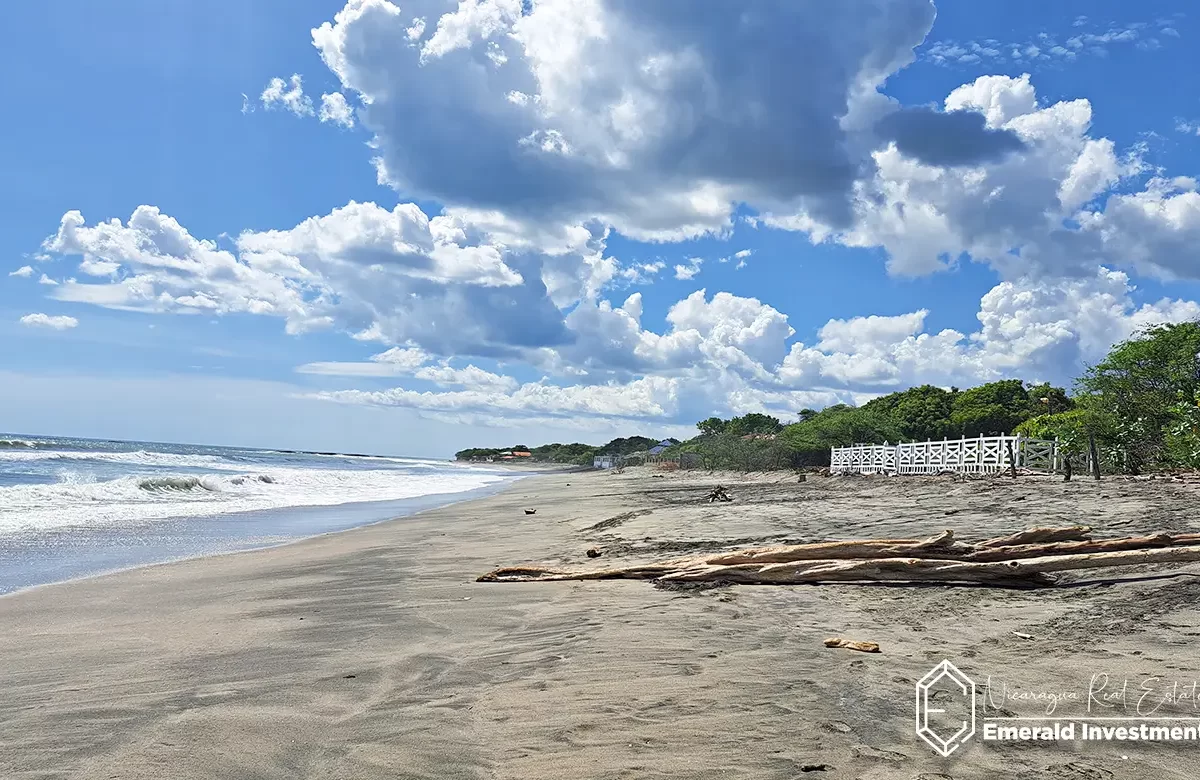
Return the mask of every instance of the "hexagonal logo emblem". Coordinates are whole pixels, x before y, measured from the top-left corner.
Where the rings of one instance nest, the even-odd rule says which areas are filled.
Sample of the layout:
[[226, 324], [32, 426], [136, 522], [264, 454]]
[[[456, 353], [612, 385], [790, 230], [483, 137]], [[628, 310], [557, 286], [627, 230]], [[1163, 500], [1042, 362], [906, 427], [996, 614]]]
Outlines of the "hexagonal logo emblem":
[[975, 732], [976, 689], [973, 681], [947, 660], [943, 660], [916, 683], [916, 734], [943, 757], [948, 757], [966, 742]]

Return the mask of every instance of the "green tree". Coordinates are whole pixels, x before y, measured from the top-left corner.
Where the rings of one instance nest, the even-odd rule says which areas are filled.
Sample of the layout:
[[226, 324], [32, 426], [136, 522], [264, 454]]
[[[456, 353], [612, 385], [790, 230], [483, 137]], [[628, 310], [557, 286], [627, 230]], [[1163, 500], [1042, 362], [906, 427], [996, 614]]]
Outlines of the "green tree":
[[839, 404], [827, 408], [805, 420], [785, 427], [779, 437], [788, 451], [792, 465], [801, 466], [828, 465], [830, 458], [830, 448], [845, 446], [857, 443], [870, 443], [897, 442], [901, 437], [899, 429], [890, 417], [872, 410]]
[[1148, 465], [1171, 462], [1171, 455], [1167, 447], [1167, 437], [1181, 399], [1193, 399], [1200, 388], [1200, 323], [1190, 322], [1153, 327], [1114, 347], [1104, 360], [1088, 369], [1077, 383], [1085, 395], [1079, 400], [1088, 406], [1111, 413], [1118, 421], [1114, 444], [1122, 449], [1127, 468], [1135, 472]]
[[495, 456], [503, 450], [497, 448], [468, 448], [455, 453], [456, 460], [469, 460], [477, 457], [482, 458]]
[[729, 423], [726, 420], [713, 416], [697, 423], [697, 427], [702, 435], [710, 436], [719, 434], [724, 432]]
[[704, 468], [750, 471], [781, 469], [794, 465], [791, 451], [784, 443], [772, 440], [748, 439], [743, 436], [730, 433], [722, 433], [717, 435], [698, 437], [692, 446], [685, 445], [684, 451], [693, 452], [699, 455]]
[[1029, 385], [1027, 389], [1030, 411], [1033, 415], [1038, 416], [1046, 414], [1052, 415], [1068, 411], [1074, 408], [1075, 404], [1063, 388], [1054, 387], [1047, 383]]
[[734, 435], [744, 436], [749, 435], [768, 435], [777, 433], [784, 427], [778, 418], [758, 413], [750, 413], [739, 417], [732, 418], [725, 427], [724, 432]]
[[864, 405], [863, 409], [889, 417], [896, 425], [902, 437], [917, 441], [939, 439], [956, 433], [951, 418], [955, 398], [955, 394], [933, 385], [923, 385], [904, 391], [890, 394], [873, 400]]
[[1042, 439], [1057, 439], [1066, 454], [1070, 456], [1084, 455], [1087, 451], [1089, 436], [1095, 437], [1098, 442], [1111, 442], [1116, 432], [1115, 421], [1112, 416], [1098, 410], [1086, 408], [1074, 408], [1067, 411], [1033, 417], [1018, 425], [1015, 432], [1028, 437]]
[[1028, 393], [1023, 382], [1017, 378], [989, 383], [960, 392], [954, 398], [950, 419], [953, 433], [968, 437], [992, 435], [1012, 432], [1018, 425], [1033, 416]]
[[535, 461], [582, 465], [590, 465], [598, 448], [594, 446], [581, 443], [562, 444], [554, 443], [532, 448], [532, 456]]
[[617, 438], [600, 447], [596, 454], [605, 455], [626, 455], [647, 450], [657, 444], [658, 440], [640, 436], [634, 436], [626, 438]]
[[1171, 462], [1191, 468], [1200, 468], [1200, 392], [1189, 399], [1181, 393], [1176, 404], [1169, 409], [1171, 419], [1167, 430], [1166, 447]]

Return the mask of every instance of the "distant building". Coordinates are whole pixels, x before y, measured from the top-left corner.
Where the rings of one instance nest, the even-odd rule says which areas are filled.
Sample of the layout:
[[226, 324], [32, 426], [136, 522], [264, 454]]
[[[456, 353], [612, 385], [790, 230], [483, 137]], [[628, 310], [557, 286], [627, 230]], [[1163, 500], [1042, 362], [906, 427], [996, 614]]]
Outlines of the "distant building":
[[619, 465], [621, 459], [620, 456], [614, 455], [596, 455], [593, 461], [594, 468], [603, 469], [613, 468]]
[[650, 448], [647, 452], [651, 455], [659, 455], [674, 443], [669, 440], [662, 440], [656, 445]]
[[512, 454], [515, 457], [521, 458], [522, 457], [532, 457], [532, 453], [528, 451], [513, 451]]

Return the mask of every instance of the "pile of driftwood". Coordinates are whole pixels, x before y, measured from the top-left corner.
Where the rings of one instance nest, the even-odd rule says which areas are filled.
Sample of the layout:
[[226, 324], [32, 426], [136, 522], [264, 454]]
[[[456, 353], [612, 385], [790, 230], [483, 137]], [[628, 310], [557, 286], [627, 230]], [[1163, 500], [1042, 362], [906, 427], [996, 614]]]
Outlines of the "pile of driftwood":
[[706, 500], [709, 504], [717, 501], [728, 502], [733, 501], [732, 497], [728, 494], [727, 489], [723, 486], [719, 485], [706, 496]]
[[1091, 540], [1091, 528], [1083, 525], [1064, 528], [1038, 528], [975, 543], [960, 542], [949, 530], [927, 540], [873, 539], [752, 548], [618, 568], [584, 571], [561, 571], [537, 566], [503, 567], [477, 578], [481, 582], [528, 582], [618, 579], [639, 579], [666, 582], [712, 582], [746, 584], [789, 584], [835, 582], [860, 582], [971, 584], [1010, 587], [1042, 587], [1055, 584], [1054, 572], [1147, 564], [1200, 562], [1200, 534], [1157, 534], [1149, 536]]

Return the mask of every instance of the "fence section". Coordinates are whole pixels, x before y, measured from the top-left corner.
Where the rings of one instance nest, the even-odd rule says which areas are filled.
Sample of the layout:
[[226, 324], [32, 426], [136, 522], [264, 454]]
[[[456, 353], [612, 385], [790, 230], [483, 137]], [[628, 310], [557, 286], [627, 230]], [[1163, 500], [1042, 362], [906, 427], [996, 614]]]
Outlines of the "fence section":
[[937, 474], [946, 471], [969, 473], [997, 473], [1009, 468], [1011, 463], [1017, 467], [1054, 472], [1059, 470], [1061, 453], [1057, 441], [1005, 435], [948, 440], [876, 445], [857, 445], [831, 449], [831, 473]]

